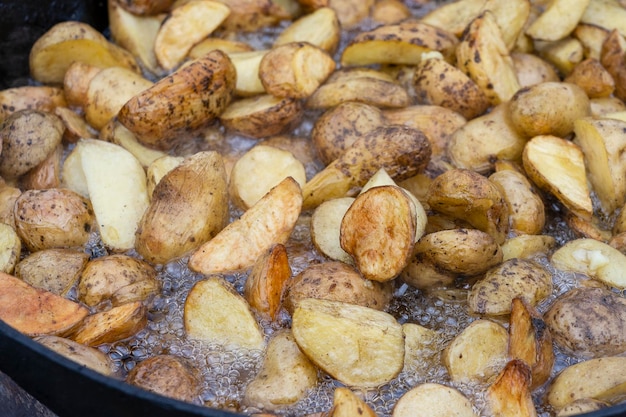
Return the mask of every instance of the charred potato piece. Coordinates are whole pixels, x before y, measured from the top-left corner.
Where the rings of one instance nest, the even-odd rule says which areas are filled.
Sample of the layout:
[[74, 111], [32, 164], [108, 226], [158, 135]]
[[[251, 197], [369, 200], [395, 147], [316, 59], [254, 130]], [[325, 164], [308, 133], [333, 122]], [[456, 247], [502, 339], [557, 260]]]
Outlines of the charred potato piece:
[[114, 376], [114, 364], [106, 354], [95, 348], [86, 346], [69, 339], [51, 335], [45, 335], [34, 338], [35, 341], [63, 356], [81, 365], [107, 376]]
[[460, 417], [474, 417], [476, 416], [471, 403], [461, 392], [454, 388], [439, 384], [433, 383], [425, 383], [417, 386], [408, 391], [400, 397], [393, 409], [392, 417], [407, 417], [416, 415], [416, 410], [420, 410], [427, 415], [435, 416], [452, 415]]
[[195, 400], [200, 396], [202, 389], [202, 384], [198, 370], [184, 358], [167, 354], [160, 354], [152, 357], [138, 363], [129, 373], [126, 379], [127, 383], [137, 386], [152, 392], [183, 401], [190, 402]]
[[507, 364], [487, 391], [487, 399], [488, 407], [493, 414], [502, 417], [535, 417], [537, 413], [534, 405], [530, 386], [532, 378], [531, 372], [529, 366], [523, 361], [514, 359], [507, 363]]
[[66, 249], [46, 249], [38, 251], [32, 253], [20, 261], [16, 266], [15, 272], [16, 276], [33, 286], [65, 297], [68, 292], [78, 280], [89, 259], [89, 255], [83, 252]]

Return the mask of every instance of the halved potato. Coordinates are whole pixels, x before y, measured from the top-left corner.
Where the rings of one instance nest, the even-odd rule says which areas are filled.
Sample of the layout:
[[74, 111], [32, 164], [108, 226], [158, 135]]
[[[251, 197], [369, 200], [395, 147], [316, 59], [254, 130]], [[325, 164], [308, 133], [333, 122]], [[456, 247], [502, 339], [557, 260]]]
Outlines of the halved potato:
[[537, 19], [526, 29], [525, 33], [535, 39], [550, 41], [554, 41], [559, 40], [567, 36], [574, 30], [590, 3], [590, 0], [554, 0], [549, 3], [547, 7]]
[[[439, 384], [433, 383], [423, 383], [413, 388], [402, 395], [394, 407], [392, 417], [407, 417], [419, 415], [427, 416], [446, 416], [453, 415], [457, 417], [477, 417], [470, 402], [461, 392], [454, 388]], [[416, 410], [419, 410], [416, 415]]]
[[140, 301], [133, 302], [114, 307], [109, 310], [93, 314], [85, 318], [80, 324], [72, 333], [70, 337], [77, 342], [83, 344], [90, 346], [97, 346], [107, 343], [111, 343], [128, 338], [136, 333], [145, 327], [147, 323], [147, 307]]
[[351, 255], [344, 250], [341, 246], [340, 239], [340, 233], [342, 220], [345, 214], [355, 199], [352, 197], [344, 197], [329, 200], [322, 203], [316, 208], [311, 218], [310, 229], [312, 242], [319, 251], [330, 258], [348, 264], [354, 264], [354, 260]]
[[338, 47], [341, 35], [341, 31], [337, 14], [331, 7], [320, 7], [314, 11], [299, 18], [281, 32], [275, 40], [273, 46], [277, 46], [292, 42], [308, 42], [326, 51], [330, 54], [334, 54]]
[[23, 259], [16, 265], [15, 275], [31, 285], [62, 296], [66, 295], [78, 280], [82, 271], [88, 262], [89, 255], [82, 251], [67, 249], [48, 249], [34, 252]]

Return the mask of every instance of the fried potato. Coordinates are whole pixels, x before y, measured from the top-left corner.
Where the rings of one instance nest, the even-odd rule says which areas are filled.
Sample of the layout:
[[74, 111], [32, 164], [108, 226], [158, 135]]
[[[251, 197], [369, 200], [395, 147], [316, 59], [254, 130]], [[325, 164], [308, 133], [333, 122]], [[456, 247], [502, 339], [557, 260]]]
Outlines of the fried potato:
[[115, 250], [123, 251], [133, 248], [135, 244], [135, 234], [140, 220], [149, 203], [146, 186], [146, 178], [143, 168], [134, 156], [119, 145], [93, 139], [82, 139], [66, 159], [62, 174], [65, 185], [70, 189], [90, 199], [104, 244]]
[[300, 121], [303, 115], [303, 111], [301, 101], [297, 99], [288, 97], [284, 98], [277, 97], [267, 94], [263, 94], [252, 97], [240, 99], [232, 102], [218, 118], [226, 128], [246, 136], [254, 138], [262, 138], [282, 133], [292, 128], [296, 123]]
[[365, 417], [376, 417], [376, 413], [372, 409], [367, 403], [348, 388], [344, 387], [339, 387], [334, 390], [333, 399], [333, 407], [329, 412], [328, 417], [348, 417], [358, 415]]
[[571, 35], [573, 37], [579, 41], [583, 47], [584, 55], [587, 59], [600, 59], [602, 45], [607, 37], [609, 36], [610, 31], [602, 27], [592, 24], [588, 24], [579, 22], [579, 23], [574, 30]]
[[166, 174], [179, 165], [185, 160], [185, 158], [172, 156], [166, 154], [166, 155], [157, 159], [149, 165], [146, 171], [147, 181], [147, 190], [149, 198], [151, 201], [155, 187]]
[[337, 14], [334, 9], [327, 7], [320, 7], [314, 11], [299, 18], [281, 32], [275, 40], [273, 44], [274, 47], [293, 42], [307, 42], [320, 48], [332, 55], [335, 53], [339, 45], [341, 34], [341, 30]]
[[[199, 58], [216, 49], [219, 49], [228, 54], [232, 62], [237, 66], [235, 55], [244, 52], [255, 52], [255, 49], [249, 44], [245, 42], [228, 39], [223, 39], [216, 37], [209, 37], [195, 44], [189, 52], [188, 58], [194, 60]], [[240, 77], [241, 71], [238, 70], [238, 82]]]
[[253, 266], [244, 284], [244, 296], [252, 308], [260, 315], [269, 317], [272, 321], [275, 319], [281, 306], [281, 302], [287, 285], [290, 281], [292, 277], [292, 273], [285, 246], [281, 244], [276, 244], [269, 249], [266, 253], [262, 254]]
[[13, 273], [14, 269], [20, 258], [22, 245], [21, 241], [15, 230], [9, 225], [4, 223], [0, 223], [0, 272], [9, 274]]
[[569, 75], [564, 80], [564, 82], [574, 83], [583, 89], [589, 98], [607, 97], [611, 95], [615, 89], [615, 82], [610, 74], [602, 65], [599, 60], [589, 58], [577, 64]]
[[545, 82], [558, 82], [560, 79], [554, 67], [545, 60], [538, 56], [530, 53], [512, 52], [511, 55], [518, 80], [521, 88], [529, 87], [529, 86]]
[[71, 333], [70, 338], [79, 343], [91, 346], [97, 346], [107, 343], [111, 343], [125, 339], [133, 335], [145, 327], [147, 323], [147, 309], [140, 300], [114, 307], [109, 310], [93, 314], [85, 318], [75, 330]]
[[592, 117], [606, 117], [610, 114], [626, 111], [626, 104], [620, 99], [614, 96], [601, 98], [591, 99], [590, 98], [591, 114]]
[[[285, 244], [293, 229], [300, 214], [302, 205], [302, 192], [297, 182], [289, 176], [276, 186], [238, 219], [228, 225], [218, 234], [195, 251], [188, 260], [190, 269], [205, 274], [246, 269], [253, 265], [257, 258], [273, 245], [280, 243]], [[238, 253], [238, 257], [233, 257], [232, 253]]]
[[227, 54], [236, 70], [237, 76], [235, 91], [236, 96], [248, 97], [266, 93], [265, 88], [259, 76], [259, 71], [261, 62], [269, 50], [250, 50], [252, 51], [230, 52]]
[[137, 140], [136, 136], [116, 119], [112, 119], [100, 130], [99, 139], [119, 145], [130, 152], [140, 163], [143, 167], [147, 168], [156, 160], [166, 155], [164, 152], [146, 147]]
[[617, 29], [622, 36], [626, 36], [626, 10], [617, 2], [610, 0], [594, 0], [591, 1], [580, 19], [582, 23], [595, 25], [610, 30]]
[[8, 225], [15, 229], [15, 223], [14, 208], [15, 202], [22, 192], [19, 188], [10, 186], [0, 187], [0, 222]]
[[160, 354], [152, 357], [138, 363], [129, 373], [126, 379], [127, 383], [137, 386], [152, 392], [183, 401], [190, 402], [196, 401], [202, 393], [202, 383], [200, 374], [197, 368], [187, 360], [181, 357], [167, 354]]
[[556, 241], [554, 237], [547, 235], [527, 235], [523, 234], [507, 239], [501, 246], [504, 260], [515, 258], [528, 258], [540, 254], [547, 254], [556, 245]]
[[227, 19], [222, 23], [222, 28], [227, 32], [253, 32], [265, 27], [278, 25], [279, 22], [286, 20], [292, 20], [301, 13], [300, 4], [295, 0], [219, 0], [230, 8], [231, 12]]
[[410, 19], [396, 24], [382, 25], [372, 30], [358, 34], [344, 49], [341, 56], [341, 67], [354, 66], [365, 66], [373, 64], [399, 64], [414, 65], [422, 61], [422, 54], [436, 51], [441, 52], [445, 59], [449, 61], [453, 61], [454, 51], [458, 43], [457, 38], [450, 32], [417, 20]]
[[73, 191], [62, 188], [57, 189], [35, 190], [28, 190], [21, 194], [15, 202], [14, 210], [16, 225], [16, 230], [25, 247], [31, 251], [54, 248], [75, 248], [80, 247], [87, 243], [94, 226], [94, 213], [89, 201]]
[[432, 152], [430, 143], [426, 137], [421, 131], [404, 126], [390, 125], [376, 128], [360, 138], [338, 158], [317, 174], [303, 186], [304, 208], [313, 208], [325, 201], [335, 198], [353, 195], [380, 169], [384, 168], [395, 181], [400, 181], [421, 172], [428, 163]]
[[48, 334], [59, 335], [67, 332], [73, 328], [85, 318], [89, 312], [84, 306], [47, 291], [35, 288], [18, 278], [4, 273], [0, 273], [0, 319], [12, 327], [28, 336], [36, 336]]
[[279, 410], [295, 403], [304, 398], [308, 390], [316, 386], [318, 377], [316, 367], [301, 351], [297, 344], [291, 331], [287, 329], [277, 332], [269, 341], [260, 371], [246, 386], [243, 401], [246, 405], [266, 410]]
[[65, 128], [62, 122], [56, 115], [35, 110], [22, 110], [12, 114], [4, 120], [0, 126], [0, 141], [2, 142], [0, 158], [0, 175], [7, 179], [20, 177], [44, 161], [61, 143]]
[[88, 105], [87, 92], [91, 81], [103, 68], [80, 61], [75, 61], [68, 66], [63, 78], [63, 92], [69, 105], [83, 109]]
[[458, 68], [465, 72], [481, 89], [493, 106], [509, 100], [520, 88], [513, 62], [510, 56], [500, 28], [491, 12], [487, 11], [481, 14], [472, 21], [455, 51]]
[[268, 191], [289, 176], [295, 179], [302, 188], [306, 182], [306, 174], [304, 166], [292, 153], [275, 147], [264, 145], [256, 145], [239, 158], [231, 170], [229, 188], [231, 199], [239, 206], [246, 210], [258, 202]]
[[171, 149], [177, 142], [185, 137], [183, 133], [195, 130], [206, 125], [225, 110], [232, 98], [236, 83], [236, 70], [228, 56], [219, 50], [215, 50], [183, 67], [156, 82], [153, 86], [134, 96], [122, 107], [118, 115], [119, 121], [137, 136], [138, 140], [145, 145], [163, 150]]
[[353, 265], [354, 261], [351, 255], [346, 252], [341, 246], [340, 241], [340, 232], [342, 219], [350, 206], [354, 201], [354, 197], [345, 197], [328, 200], [322, 203], [316, 208], [311, 218], [310, 229], [312, 241], [318, 251], [330, 258], [348, 264]]
[[385, 24], [395, 24], [411, 17], [411, 10], [400, 0], [379, 0], [373, 6], [371, 16], [372, 20]]
[[574, 1], [562, 0], [554, 0], [549, 3], [547, 7], [538, 18], [534, 20], [526, 30], [525, 33], [535, 39], [549, 41], [556, 41], [564, 38], [570, 34], [576, 27], [591, 1], [589, 0], [578, 0]]
[[414, 372], [418, 374], [423, 373], [434, 362], [439, 362], [439, 356], [443, 339], [440, 333], [414, 323], [403, 323], [402, 327], [405, 340], [405, 352], [403, 372]]
[[310, 265], [288, 282], [284, 298], [284, 306], [289, 313], [293, 313], [302, 299], [312, 298], [335, 301], [359, 305], [382, 311], [387, 307], [392, 298], [393, 286], [389, 283], [383, 283], [366, 279], [352, 267], [342, 262], [332, 261]]
[[158, 183], [153, 191], [152, 198], [138, 225], [135, 240], [135, 248], [142, 257], [153, 264], [162, 264], [186, 255], [214, 237], [225, 227], [228, 221], [228, 202], [227, 179], [223, 159], [219, 153], [212, 151], [206, 151], [193, 154], [166, 174]]
[[81, 365], [107, 376], [114, 376], [115, 372], [115, 366], [111, 360], [106, 354], [95, 348], [86, 346], [69, 339], [51, 335], [38, 336], [34, 338], [35, 341], [61, 355]]
[[[265, 344], [263, 333], [252, 313], [249, 306], [243, 297], [239, 295], [229, 283], [220, 277], [213, 276], [196, 283], [187, 296], [184, 307], [184, 314], [183, 318], [185, 330], [188, 337], [222, 345], [233, 349], [256, 350], [263, 349]], [[238, 329], [234, 333], [232, 329]]]
[[567, 37], [560, 40], [551, 42], [537, 41], [534, 42], [536, 53], [541, 57], [553, 65], [562, 75], [566, 76], [572, 71], [574, 67], [584, 59], [584, 49], [582, 43], [575, 38], [571, 37]]
[[66, 249], [47, 249], [34, 252], [23, 259], [16, 265], [15, 271], [15, 275], [34, 287], [48, 291], [61, 296], [65, 296], [79, 279], [81, 273], [85, 267], [89, 258], [89, 255], [81, 251]]
[[542, 135], [535, 137], [528, 142], [524, 149], [523, 156], [523, 166], [528, 176], [538, 187], [551, 193], [569, 210], [584, 219], [590, 220], [593, 209], [587, 182], [583, 153], [580, 147], [567, 140], [552, 135]]
[[626, 42], [623, 37], [625, 35], [620, 35], [617, 30], [613, 30], [603, 43], [600, 53], [600, 60], [603, 66], [614, 79], [615, 85], [614, 95], [623, 101], [626, 99], [626, 88], [624, 84], [626, 80]]
[[404, 349], [404, 342], [401, 325], [390, 315], [384, 312], [365, 307], [334, 301], [309, 298], [299, 302], [292, 316], [292, 331], [298, 345], [305, 355], [326, 372], [347, 386], [360, 387], [374, 387], [390, 381], [401, 371], [403, 365]]
[[575, 400], [559, 410], [556, 414], [556, 417], [565, 417], [578, 415], [595, 411], [600, 410], [604, 408], [609, 406], [609, 404], [603, 401], [593, 399], [583, 398], [584, 399]]
[[45, 84], [61, 84], [67, 69], [73, 62], [79, 61], [102, 68], [117, 66], [126, 68], [139, 73], [140, 69], [132, 55], [124, 49], [110, 42], [99, 32], [88, 24], [76, 21], [67, 21], [56, 24], [39, 38], [32, 46], [29, 57], [29, 66], [33, 79]]
[[77, 112], [66, 107], [57, 107], [53, 113], [60, 118], [65, 126], [65, 130], [63, 136], [63, 143], [75, 143], [82, 138], [98, 137], [98, 132], [87, 123], [83, 115], [81, 115]]
[[409, 390], [400, 397], [393, 409], [392, 417], [406, 417], [418, 415], [440, 416], [449, 415], [454, 415], [460, 417], [476, 417], [471, 403], [461, 392], [454, 388], [439, 384], [433, 383], [423, 383]]
[[452, 169], [436, 177], [429, 187], [427, 200], [430, 208], [437, 211], [466, 221], [476, 228], [485, 232], [492, 236], [498, 245], [504, 242], [508, 229], [508, 220], [509, 210], [500, 190], [496, 185], [483, 176], [470, 170], [460, 169]]
[[39, 111], [53, 113], [57, 107], [63, 107], [67, 105], [66, 95], [64, 94], [64, 90], [58, 87], [48, 86], [27, 86], [29, 85], [5, 89], [0, 91], [0, 107], [2, 109], [0, 121], [15, 112], [22, 110], [37, 110]]
[[534, 405], [530, 386], [532, 378], [529, 366], [523, 361], [514, 359], [509, 361], [492, 385], [487, 389], [487, 399], [488, 407], [493, 414], [502, 417], [537, 417], [537, 412]]
[[[373, 6], [376, 0], [328, 0], [326, 5], [334, 9], [340, 22], [340, 26], [344, 29], [348, 29], [353, 28], [366, 18], [369, 16], [370, 10]], [[298, 0], [301, 2], [316, 2], [323, 1], [325, 0]]]
[[153, 15], [161, 13], [166, 11], [173, 6], [175, 0], [125, 0], [119, 3], [123, 7], [131, 13], [142, 16], [149, 15]]
[[452, 340], [442, 354], [442, 359], [452, 380], [460, 382], [485, 381], [498, 374], [504, 367], [507, 361], [508, 335], [504, 327], [494, 322], [482, 318], [473, 322]]
[[546, 399], [548, 404], [557, 409], [564, 407], [577, 400], [587, 398], [605, 401], [616, 400], [624, 395], [626, 384], [626, 377], [622, 371], [626, 365], [626, 357], [613, 356], [588, 360], [572, 365], [566, 368], [556, 376], [549, 386]]
[[161, 25], [154, 40], [154, 51], [158, 64], [167, 71], [171, 71], [179, 65], [184, 59], [193, 45], [205, 38], [221, 25], [224, 20], [230, 15], [231, 9], [221, 2], [209, 0], [198, 0], [184, 3], [172, 10]]

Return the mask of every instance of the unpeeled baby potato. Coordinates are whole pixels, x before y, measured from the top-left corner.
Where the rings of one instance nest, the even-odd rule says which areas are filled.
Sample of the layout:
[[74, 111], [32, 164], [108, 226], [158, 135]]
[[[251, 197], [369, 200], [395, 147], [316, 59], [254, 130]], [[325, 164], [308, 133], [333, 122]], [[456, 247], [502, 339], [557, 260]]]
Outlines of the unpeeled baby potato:
[[79, 279], [81, 273], [88, 261], [89, 255], [82, 251], [67, 249], [46, 249], [34, 252], [23, 259], [16, 265], [15, 275], [31, 285], [62, 296], [65, 296]]

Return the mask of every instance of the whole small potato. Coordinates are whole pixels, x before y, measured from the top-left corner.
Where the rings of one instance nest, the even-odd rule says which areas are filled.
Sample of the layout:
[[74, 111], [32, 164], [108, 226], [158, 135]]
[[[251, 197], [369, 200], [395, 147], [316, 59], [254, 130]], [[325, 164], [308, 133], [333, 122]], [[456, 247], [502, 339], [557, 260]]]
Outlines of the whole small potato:
[[44, 190], [28, 190], [21, 194], [15, 202], [14, 211], [17, 232], [28, 249], [34, 251], [52, 248], [69, 248], [82, 246], [87, 242], [94, 227], [94, 213], [90, 201], [68, 189], [57, 188]]
[[557, 345], [573, 355], [580, 357], [594, 358], [619, 354], [626, 351], [626, 299], [608, 290], [601, 288], [588, 288], [582, 287], [571, 290], [559, 297], [551, 306], [545, 314], [545, 320]]
[[53, 114], [32, 110], [23, 110], [14, 113], [5, 120], [0, 127], [0, 142], [2, 142], [0, 160], [0, 174], [5, 178], [15, 178], [19, 177], [38, 165], [61, 143], [65, 127], [60, 118]]
[[583, 89], [574, 84], [554, 82], [544, 82], [520, 90], [512, 97], [509, 107], [511, 120], [519, 132], [528, 138], [540, 135], [552, 135], [560, 137], [564, 137], [572, 133], [575, 120], [589, 116], [591, 112], [589, 99]]

